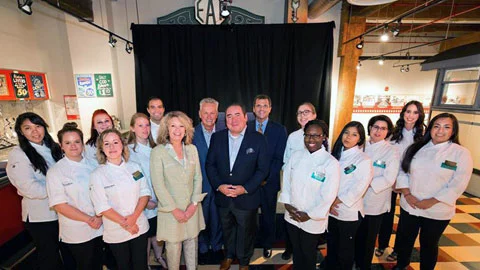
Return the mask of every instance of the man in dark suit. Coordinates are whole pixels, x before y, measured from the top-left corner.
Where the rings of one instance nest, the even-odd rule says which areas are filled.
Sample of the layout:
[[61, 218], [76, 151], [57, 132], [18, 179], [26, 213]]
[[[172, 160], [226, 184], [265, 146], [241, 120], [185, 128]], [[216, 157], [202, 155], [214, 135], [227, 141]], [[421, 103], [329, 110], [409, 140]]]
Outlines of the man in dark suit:
[[247, 116], [244, 107], [238, 104], [231, 104], [226, 111], [226, 121], [228, 130], [216, 132], [212, 136], [206, 162], [207, 175], [212, 187], [216, 191], [215, 202], [219, 208], [220, 218], [223, 232], [226, 255], [225, 260], [220, 264], [220, 269], [224, 270], [229, 269], [234, 257], [238, 258], [241, 270], [247, 269], [253, 254], [256, 225], [257, 210], [260, 204], [260, 194], [259, 187], [268, 174], [269, 165], [266, 138], [257, 132], [246, 132]]
[[203, 98], [200, 102], [199, 116], [201, 120], [200, 124], [196, 126], [193, 139], [193, 144], [197, 147], [202, 173], [202, 192], [207, 194], [202, 203], [202, 208], [206, 226], [205, 230], [201, 231], [198, 238], [199, 252], [198, 262], [200, 265], [209, 264], [218, 264], [223, 258], [223, 254], [222, 247], [223, 243], [222, 238], [222, 230], [217, 207], [214, 201], [215, 195], [208, 179], [205, 168], [205, 164], [212, 134], [221, 129], [216, 124], [219, 102], [212, 98]]
[[258, 237], [259, 242], [263, 244], [263, 255], [266, 259], [271, 257], [273, 244], [275, 240], [275, 227], [276, 215], [277, 195], [280, 188], [280, 171], [283, 165], [283, 159], [287, 138], [286, 127], [269, 119], [269, 115], [271, 111], [271, 100], [269, 96], [265, 95], [257, 95], [254, 100], [253, 109], [255, 116], [255, 120], [248, 122], [248, 132], [257, 132], [264, 135], [267, 138], [268, 148], [269, 174], [262, 183], [260, 188], [261, 202], [260, 206], [262, 214], [259, 221], [260, 225]]

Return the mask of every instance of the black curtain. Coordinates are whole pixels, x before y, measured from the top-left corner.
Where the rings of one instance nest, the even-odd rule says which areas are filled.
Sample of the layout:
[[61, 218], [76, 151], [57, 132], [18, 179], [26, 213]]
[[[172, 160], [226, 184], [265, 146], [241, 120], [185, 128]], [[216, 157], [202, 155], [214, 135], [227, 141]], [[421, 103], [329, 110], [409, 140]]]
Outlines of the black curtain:
[[198, 124], [198, 103], [202, 98], [213, 97], [220, 102], [219, 111], [224, 111], [230, 103], [237, 102], [245, 104], [247, 111], [252, 111], [252, 101], [257, 94], [268, 94], [272, 100], [272, 110], [270, 118], [284, 124], [290, 132], [298, 128], [295, 115], [298, 105], [308, 100], [316, 106], [318, 118], [328, 122], [330, 113], [331, 74], [333, 50], [333, 22], [316, 24], [238, 25], [213, 26], [197, 25], [132, 25], [135, 59], [136, 91], [137, 110], [146, 112], [146, 104], [149, 97], [157, 96], [162, 99], [167, 111], [180, 110], [188, 114]]

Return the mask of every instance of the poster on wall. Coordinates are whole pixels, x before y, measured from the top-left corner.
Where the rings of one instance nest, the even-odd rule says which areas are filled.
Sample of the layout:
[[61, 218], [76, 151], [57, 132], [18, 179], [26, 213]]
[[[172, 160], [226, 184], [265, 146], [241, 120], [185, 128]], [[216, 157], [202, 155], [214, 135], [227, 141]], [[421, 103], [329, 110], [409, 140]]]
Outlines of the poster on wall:
[[8, 90], [7, 81], [7, 76], [4, 74], [0, 74], [0, 96], [9, 96], [10, 94]]
[[26, 75], [21, 73], [11, 73], [11, 77], [13, 85], [16, 98], [22, 99], [23, 98], [29, 98], [29, 94], [28, 89]]
[[94, 80], [93, 74], [77, 74], [79, 75], [75, 75], [75, 81], [77, 93], [77, 97], [82, 98], [92, 98], [96, 97], [96, 93], [95, 89]]
[[30, 79], [32, 83], [32, 88], [34, 97], [37, 98], [44, 98], [46, 97], [45, 84], [42, 76], [40, 75], [30, 75]]
[[64, 95], [64, 99], [66, 115], [68, 120], [75, 120], [80, 119], [80, 115], [79, 110], [77, 96], [73, 95]]
[[95, 83], [97, 95], [97, 97], [113, 97], [113, 90], [112, 83], [111, 74], [94, 74], [95, 79]]

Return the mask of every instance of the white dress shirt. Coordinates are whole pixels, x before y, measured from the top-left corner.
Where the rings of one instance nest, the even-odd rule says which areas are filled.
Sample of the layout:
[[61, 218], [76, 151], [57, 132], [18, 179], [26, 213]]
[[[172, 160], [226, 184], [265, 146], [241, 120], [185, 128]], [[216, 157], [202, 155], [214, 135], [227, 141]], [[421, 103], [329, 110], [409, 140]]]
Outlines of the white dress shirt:
[[366, 191], [372, 180], [373, 174], [372, 162], [370, 158], [356, 146], [342, 152], [341, 157], [339, 161], [340, 165], [340, 185], [338, 193], [338, 198], [343, 202], [338, 204], [338, 208], [335, 209], [338, 213], [338, 217], [330, 214], [333, 218], [344, 221], [357, 221], [359, 211], [364, 217], [363, 201], [362, 199]]
[[[144, 196], [152, 196], [145, 176], [139, 164], [132, 162], [123, 162], [118, 166], [107, 161], [107, 163], [99, 166], [90, 176], [90, 196], [97, 214], [99, 214], [111, 208], [123, 216], [127, 216], [133, 214], [140, 198]], [[132, 235], [117, 223], [103, 216], [104, 231], [103, 240], [107, 243], [121, 243], [137, 237], [148, 231], [149, 228], [148, 221], [143, 211], [138, 218], [136, 223], [139, 228], [139, 233]], [[141, 177], [134, 178], [134, 174], [139, 175], [141, 172]]]
[[301, 128], [296, 131], [292, 132], [288, 137], [284, 154], [284, 158], [283, 159], [285, 165], [288, 161], [293, 152], [300, 150], [305, 149], [304, 138], [304, 132], [303, 128]]
[[[145, 174], [147, 181], [148, 186], [151, 191], [151, 200], [157, 202], [157, 198], [153, 190], [150, 174], [150, 155], [152, 148], [148, 145], [144, 145], [138, 142], [134, 151], [133, 148], [134, 144], [130, 144], [128, 145], [130, 153], [129, 161], [135, 162], [139, 164]], [[147, 218], [149, 219], [157, 216], [158, 207], [153, 208], [155, 209], [149, 209], [145, 208], [144, 212]]]
[[409, 173], [408, 174], [400, 170], [399, 176], [397, 180], [396, 188], [409, 188], [412, 195], [421, 200], [432, 198], [436, 198], [440, 202], [427, 209], [412, 208], [406, 201], [402, 194], [400, 202], [401, 207], [411, 215], [424, 217], [437, 220], [450, 220], [455, 214], [455, 207], [456, 201], [465, 190], [471, 177], [473, 166], [473, 162], [469, 151], [465, 148], [457, 144], [450, 142], [446, 142], [434, 145], [431, 140], [417, 152], [412, 160]]
[[[47, 190], [50, 207], [60, 204], [66, 203], [84, 213], [90, 216], [95, 216], [94, 208], [89, 195], [89, 183], [90, 173], [96, 168], [96, 164], [87, 159], [83, 158], [80, 162], [73, 161], [65, 157], [48, 170], [47, 177]], [[103, 226], [99, 229], [94, 229], [84, 222], [71, 219], [59, 213], [59, 224], [60, 238], [63, 242], [72, 244], [83, 243], [102, 235], [103, 231]]]
[[305, 222], [298, 222], [290, 218], [290, 214], [286, 210], [284, 217], [286, 221], [308, 233], [315, 234], [324, 233], [327, 227], [328, 215], [331, 205], [337, 196], [340, 180], [340, 169], [338, 161], [332, 156], [323, 148], [311, 154], [307, 149], [294, 152], [285, 167], [283, 174], [283, 181], [282, 190], [279, 197], [279, 202], [292, 205], [300, 211], [306, 212], [311, 219]]
[[155, 143], [157, 143], [157, 139], [160, 127], [160, 125], [155, 123], [154, 122], [150, 120], [151, 134], [153, 139]]
[[400, 164], [400, 156], [397, 148], [386, 141], [384, 140], [373, 144], [368, 141], [365, 148], [365, 153], [372, 161], [374, 175], [372, 180], [363, 199], [364, 203], [364, 211], [366, 215], [379, 215], [390, 211], [391, 205], [392, 188], [396, 180]]
[[[26, 222], [27, 218], [31, 222], [43, 222], [58, 220], [56, 212], [49, 208], [46, 186], [46, 176], [42, 174], [39, 170], [34, 170], [33, 166], [24, 151], [19, 146], [15, 146], [9, 154], [6, 170], [9, 179], [13, 186], [15, 186], [19, 195], [22, 196], [22, 221]], [[44, 145], [38, 145], [34, 143], [30, 143], [35, 149], [45, 160], [49, 168], [55, 164], [49, 148]]]

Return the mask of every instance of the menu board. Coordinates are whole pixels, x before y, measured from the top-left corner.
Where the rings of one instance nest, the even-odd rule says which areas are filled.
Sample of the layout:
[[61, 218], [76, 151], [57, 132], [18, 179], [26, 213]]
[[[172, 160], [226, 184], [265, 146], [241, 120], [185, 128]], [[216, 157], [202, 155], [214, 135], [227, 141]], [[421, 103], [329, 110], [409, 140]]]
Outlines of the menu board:
[[46, 97], [45, 84], [43, 78], [43, 76], [39, 75], [30, 75], [30, 80], [32, 84], [32, 88], [34, 97], [37, 98], [44, 98]]
[[111, 74], [94, 74], [95, 78], [95, 82], [97, 93], [97, 97], [113, 97], [113, 90], [112, 83]]
[[15, 70], [0, 69], [0, 100], [45, 100], [49, 98], [46, 76], [44, 73], [27, 71]]
[[22, 99], [27, 98], [29, 98], [29, 93], [27, 83], [26, 75], [21, 73], [11, 73], [11, 77], [14, 90], [16, 98]]
[[77, 97], [80, 98], [106, 97], [113, 97], [112, 75], [108, 73], [104, 73], [100, 74], [75, 74], [75, 81], [77, 93]]

